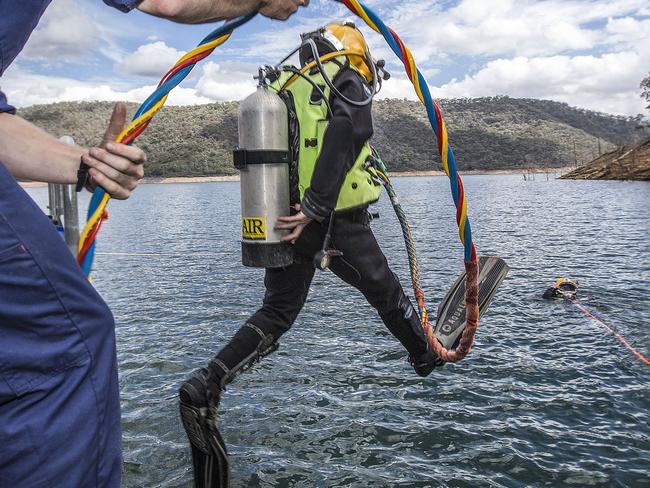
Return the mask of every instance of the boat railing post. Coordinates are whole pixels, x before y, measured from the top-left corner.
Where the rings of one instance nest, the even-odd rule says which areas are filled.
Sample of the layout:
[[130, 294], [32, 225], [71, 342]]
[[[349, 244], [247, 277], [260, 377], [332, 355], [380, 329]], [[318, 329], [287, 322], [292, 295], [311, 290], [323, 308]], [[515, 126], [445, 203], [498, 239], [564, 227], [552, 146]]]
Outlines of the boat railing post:
[[[62, 235], [72, 254], [76, 257], [79, 238], [79, 221], [77, 195], [74, 185], [66, 184], [53, 184], [48, 184], [49, 198], [49, 209], [50, 217], [57, 228]], [[63, 136], [59, 140], [69, 145], [74, 145], [74, 140], [68, 136]]]

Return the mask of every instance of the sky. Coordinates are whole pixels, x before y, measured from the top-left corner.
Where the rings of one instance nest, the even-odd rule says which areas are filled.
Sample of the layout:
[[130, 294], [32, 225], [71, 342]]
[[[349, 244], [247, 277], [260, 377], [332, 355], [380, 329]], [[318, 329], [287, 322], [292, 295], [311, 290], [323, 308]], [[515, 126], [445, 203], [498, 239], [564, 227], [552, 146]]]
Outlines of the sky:
[[[373, 9], [407, 43], [435, 98], [481, 97], [503, 95], [554, 100], [590, 110], [631, 116], [648, 113], [640, 96], [639, 82], [650, 72], [650, 0], [394, 0], [366, 0], [365, 5]], [[0, 86], [14, 105], [23, 106], [64, 101], [111, 100], [141, 102], [152, 92], [161, 76], [185, 53], [217, 26], [207, 24], [191, 26], [177, 24], [136, 12], [125, 14], [103, 4], [102, 0], [54, 0], [21, 54], [0, 80]], [[230, 40], [197, 66], [184, 83], [173, 91], [168, 104], [187, 105], [242, 99], [254, 90], [256, 69], [260, 64], [275, 64], [299, 44], [299, 33], [311, 31], [329, 22], [354, 18], [350, 12], [333, 0], [312, 0], [310, 6], [284, 23], [259, 16], [235, 32]], [[401, 66], [380, 35], [362, 27], [375, 58], [385, 59], [393, 78], [384, 84], [379, 98], [417, 98]]]

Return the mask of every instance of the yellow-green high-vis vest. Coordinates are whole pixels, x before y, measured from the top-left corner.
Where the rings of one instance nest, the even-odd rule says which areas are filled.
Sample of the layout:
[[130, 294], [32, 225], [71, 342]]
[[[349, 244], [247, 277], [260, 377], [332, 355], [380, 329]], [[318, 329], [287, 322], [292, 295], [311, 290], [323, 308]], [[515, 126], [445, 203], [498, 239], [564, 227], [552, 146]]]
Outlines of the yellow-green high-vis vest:
[[[292, 95], [298, 121], [299, 129], [298, 141], [300, 141], [298, 166], [300, 199], [310, 186], [313, 173], [322, 149], [324, 135], [329, 124], [329, 116], [326, 101], [322, 99], [314, 102], [311, 98], [314, 87], [310, 82], [300, 77], [285, 89]], [[360, 153], [345, 178], [339, 194], [335, 210], [340, 211], [365, 206], [378, 200], [380, 196], [382, 187], [373, 167], [366, 168], [366, 160], [372, 154], [369, 142], [367, 140]], [[323, 66], [329, 79], [333, 80], [340, 70], [345, 62], [345, 57], [334, 58], [339, 62], [327, 61]], [[322, 89], [327, 100], [330, 96], [330, 89], [319, 70], [313, 70], [313, 72], [304, 74]], [[278, 91], [293, 74], [285, 71], [270, 87]]]

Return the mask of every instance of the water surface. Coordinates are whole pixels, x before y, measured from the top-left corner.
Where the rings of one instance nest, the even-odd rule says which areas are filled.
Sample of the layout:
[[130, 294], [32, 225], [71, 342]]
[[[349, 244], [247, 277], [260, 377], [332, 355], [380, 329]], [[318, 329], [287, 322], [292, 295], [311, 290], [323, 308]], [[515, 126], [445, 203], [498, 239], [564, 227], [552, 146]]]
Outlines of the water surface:
[[[291, 332], [283, 337], [279, 351], [236, 380], [223, 397], [221, 425], [231, 453], [233, 487], [475, 487], [579, 486], [650, 487], [650, 371], [600, 326], [572, 306], [542, 301], [541, 292], [559, 275], [579, 278], [583, 303], [611, 324], [645, 355], [650, 357], [650, 187], [649, 183], [546, 180], [542, 174], [530, 182], [519, 176], [465, 176], [475, 241], [480, 254], [499, 254], [513, 268], [479, 327], [472, 356], [422, 379], [411, 372], [405, 354], [358, 292], [342, 284], [330, 273], [317, 273], [308, 302]], [[101, 233], [99, 253], [95, 264], [94, 282], [116, 316], [124, 431], [125, 487], [191, 487], [190, 454], [177, 412], [176, 391], [183, 378], [213, 355], [260, 305], [263, 289], [260, 272], [239, 265], [239, 183], [143, 185], [128, 202], [111, 202], [111, 218]], [[462, 248], [458, 241], [448, 184], [444, 177], [396, 178], [394, 183], [413, 225], [425, 288], [432, 311], [462, 267]], [[409, 273], [399, 227], [385, 196], [377, 206], [382, 217], [372, 224], [391, 265], [407, 286]], [[29, 191], [42, 205], [47, 196], [43, 188]], [[166, 256], [122, 256], [163, 252]]]

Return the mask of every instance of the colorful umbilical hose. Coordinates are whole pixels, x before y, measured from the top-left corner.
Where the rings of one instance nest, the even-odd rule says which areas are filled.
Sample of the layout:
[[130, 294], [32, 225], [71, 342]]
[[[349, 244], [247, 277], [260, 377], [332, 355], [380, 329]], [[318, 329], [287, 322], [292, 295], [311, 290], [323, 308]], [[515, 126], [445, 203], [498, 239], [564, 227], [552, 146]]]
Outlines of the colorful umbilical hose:
[[[336, 0], [346, 6], [349, 10], [362, 19], [369, 27], [383, 36], [388, 44], [404, 65], [407, 75], [413, 84], [417, 95], [426, 108], [429, 120], [436, 136], [443, 168], [450, 181], [453, 200], [457, 210], [456, 217], [461, 242], [463, 242], [466, 273], [466, 325], [458, 347], [452, 351], [446, 350], [437, 339], [429, 321], [423, 292], [420, 288], [414, 249], [410, 249], [407, 241], [413, 285], [422, 324], [430, 346], [443, 360], [450, 362], [459, 361], [470, 352], [479, 319], [478, 296], [478, 262], [475, 247], [472, 240], [471, 227], [467, 214], [467, 202], [461, 178], [456, 169], [454, 154], [449, 144], [447, 130], [438, 104], [433, 100], [425, 78], [417, 67], [411, 52], [396, 33], [388, 27], [383, 22], [373, 11], [356, 0]], [[390, 196], [392, 188], [384, 173], [385, 179], [388, 183], [387, 190]], [[400, 223], [405, 227], [400, 218]]]
[[[448, 135], [439, 106], [432, 99], [426, 80], [417, 67], [410, 51], [397, 34], [383, 23], [373, 11], [355, 0], [334, 0], [343, 4], [352, 12], [364, 20], [369, 27], [383, 36], [390, 47], [402, 62], [420, 100], [424, 104], [432, 127], [436, 135], [443, 168], [450, 180], [452, 197], [457, 210], [456, 215], [460, 238], [464, 248], [464, 260], [467, 273], [466, 284], [466, 312], [467, 322], [459, 346], [453, 351], [446, 350], [435, 337], [435, 333], [429, 322], [424, 297], [418, 282], [413, 281], [423, 328], [430, 345], [443, 360], [453, 362], [459, 360], [469, 354], [478, 322], [478, 262], [471, 234], [471, 227], [467, 214], [467, 203], [462, 181], [456, 170], [454, 154], [448, 142]], [[157, 89], [140, 107], [129, 126], [121, 133], [116, 142], [130, 144], [147, 126], [156, 112], [162, 108], [170, 91], [179, 84], [191, 71], [197, 62], [211, 54], [216, 47], [228, 40], [234, 30], [249, 21], [255, 14], [229, 21], [214, 31], [201, 42], [199, 46], [181, 58], [177, 63], [162, 79]], [[106, 208], [110, 196], [99, 187], [92, 198], [88, 213], [88, 221], [80, 238], [78, 260], [85, 274], [89, 276], [93, 260], [96, 236], [107, 213]]]
[[[227, 22], [204, 38], [196, 48], [184, 55], [167, 74], [161, 80], [156, 90], [145, 100], [136, 113], [132, 121], [117, 138], [116, 143], [131, 144], [146, 128], [156, 113], [163, 107], [171, 90], [180, 84], [189, 74], [198, 62], [211, 54], [215, 48], [227, 41], [235, 29], [246, 23], [256, 15], [252, 14]], [[96, 237], [104, 220], [107, 216], [106, 207], [111, 196], [101, 188], [97, 188], [94, 193], [89, 206], [86, 225], [80, 236], [77, 260], [86, 276], [90, 276], [94, 255]]]

